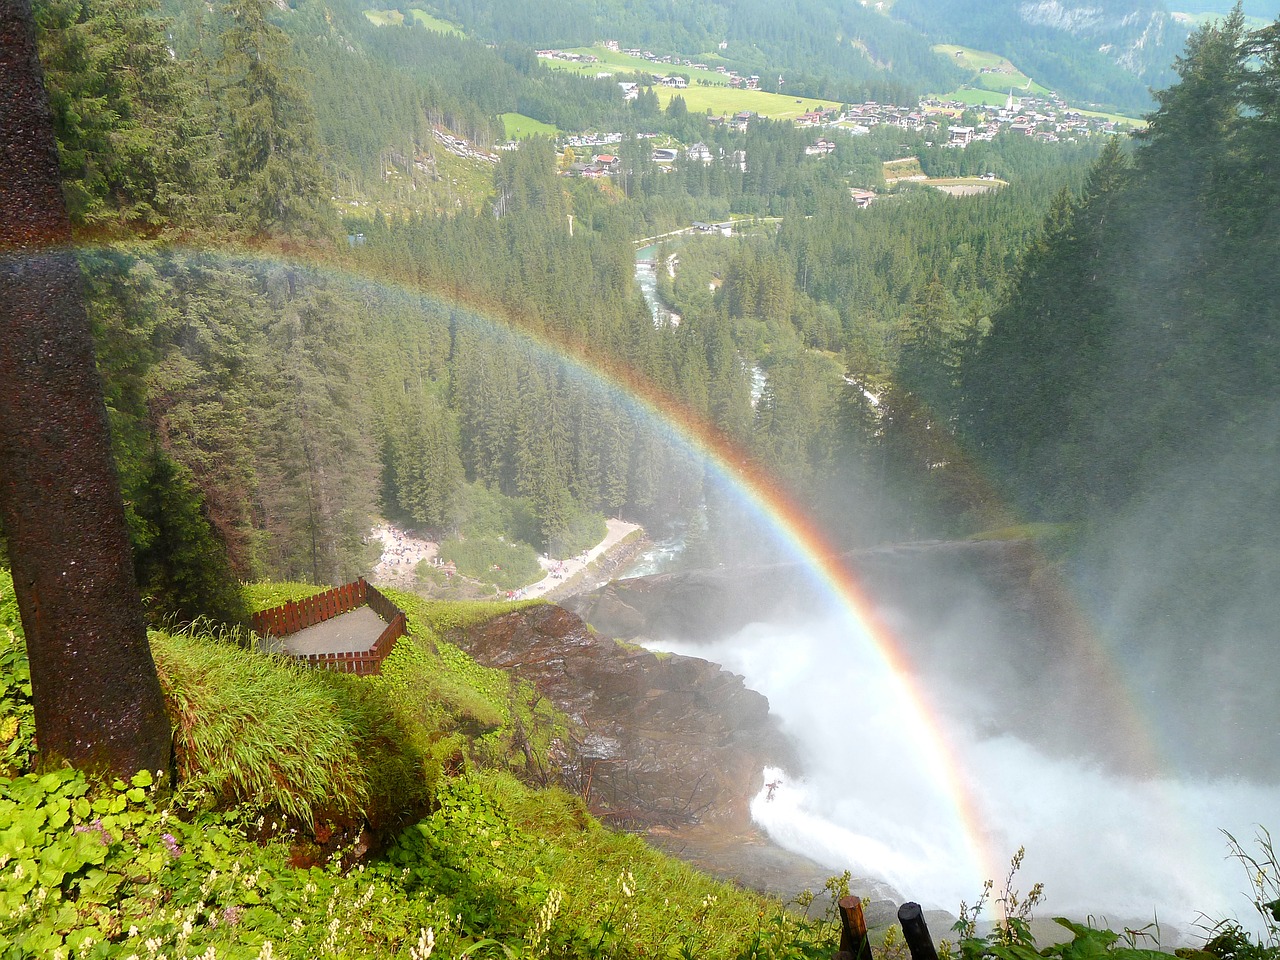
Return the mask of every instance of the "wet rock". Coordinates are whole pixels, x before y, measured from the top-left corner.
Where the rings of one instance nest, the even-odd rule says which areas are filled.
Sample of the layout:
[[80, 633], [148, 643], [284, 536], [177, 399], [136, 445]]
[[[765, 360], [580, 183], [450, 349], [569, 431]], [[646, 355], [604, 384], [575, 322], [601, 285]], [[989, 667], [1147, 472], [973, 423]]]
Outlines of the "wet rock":
[[766, 697], [746, 688], [742, 679], [703, 659], [653, 653], [593, 632], [576, 614], [555, 605], [520, 610], [449, 636], [481, 664], [502, 668], [529, 682], [579, 725], [561, 768], [565, 786], [587, 798], [590, 808], [606, 822], [635, 830], [712, 821], [747, 829], [749, 799], [760, 789], [763, 766], [788, 762], [790, 749], [770, 718]]

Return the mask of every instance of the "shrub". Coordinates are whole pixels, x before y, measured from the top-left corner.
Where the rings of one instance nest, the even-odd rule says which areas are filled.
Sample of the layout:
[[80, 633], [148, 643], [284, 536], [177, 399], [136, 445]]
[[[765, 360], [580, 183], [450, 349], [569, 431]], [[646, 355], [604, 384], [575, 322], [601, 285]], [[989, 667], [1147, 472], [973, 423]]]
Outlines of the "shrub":
[[469, 578], [493, 584], [500, 590], [512, 590], [541, 579], [542, 571], [533, 548], [526, 543], [508, 542], [495, 538], [484, 537], [465, 540], [450, 540], [440, 545], [440, 557], [454, 563], [459, 573]]
[[607, 534], [607, 525], [604, 516], [596, 512], [580, 511], [573, 514], [561, 532], [552, 538], [547, 550], [551, 556], [562, 558], [571, 557], [589, 549], [604, 539]]
[[11, 577], [7, 570], [0, 569], [0, 776], [10, 776], [28, 769], [35, 756], [35, 727], [31, 680], [23, 632]]

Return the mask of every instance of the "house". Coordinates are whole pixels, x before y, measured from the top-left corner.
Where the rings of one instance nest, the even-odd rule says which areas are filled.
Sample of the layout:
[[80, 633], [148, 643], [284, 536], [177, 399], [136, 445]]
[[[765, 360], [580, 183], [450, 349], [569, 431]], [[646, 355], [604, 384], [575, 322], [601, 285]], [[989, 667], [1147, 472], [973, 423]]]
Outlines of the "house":
[[814, 144], [805, 147], [805, 155], [810, 156], [820, 155], [824, 156], [835, 151], [835, 143], [825, 139], [820, 139]]
[[699, 142], [687, 148], [685, 157], [691, 161], [698, 161], [705, 165], [711, 163], [713, 159], [712, 153], [705, 143]]
[[677, 151], [673, 148], [655, 148], [652, 153], [652, 160], [657, 163], [670, 163], [675, 161], [677, 157]]
[[638, 84], [633, 82], [619, 82], [619, 87], [623, 90], [624, 100], [630, 101], [638, 98]]
[[851, 198], [857, 207], [861, 209], [865, 209], [874, 201], [876, 194], [870, 190], [851, 188], [850, 191]]
[[957, 147], [963, 147], [972, 142], [974, 138], [975, 128], [970, 126], [950, 126], [949, 133], [948, 146]]

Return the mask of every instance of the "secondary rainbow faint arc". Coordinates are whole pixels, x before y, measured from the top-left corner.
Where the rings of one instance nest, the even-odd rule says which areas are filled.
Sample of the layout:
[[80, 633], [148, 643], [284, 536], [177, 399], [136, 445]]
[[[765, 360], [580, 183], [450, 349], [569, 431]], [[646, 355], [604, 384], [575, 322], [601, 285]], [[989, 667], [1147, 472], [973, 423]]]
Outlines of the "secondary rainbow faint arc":
[[813, 570], [897, 681], [915, 727], [915, 740], [938, 775], [953, 806], [979, 881], [996, 876], [995, 861], [985, 841], [989, 830], [956, 758], [958, 754], [940, 723], [911, 679], [912, 673], [890, 630], [880, 622], [863, 590], [834, 547], [801, 508], [781, 488], [777, 480], [750, 460], [750, 456], [714, 427], [625, 368], [607, 369], [573, 346], [559, 344], [537, 336], [517, 324], [494, 318], [464, 301], [455, 301], [405, 283], [370, 277], [330, 264], [248, 250], [191, 249], [191, 253], [314, 269], [352, 282], [390, 288], [447, 309], [461, 307], [473, 319], [519, 339], [552, 361], [570, 364], [671, 432], [680, 443], [711, 465], [780, 536], [803, 562]]

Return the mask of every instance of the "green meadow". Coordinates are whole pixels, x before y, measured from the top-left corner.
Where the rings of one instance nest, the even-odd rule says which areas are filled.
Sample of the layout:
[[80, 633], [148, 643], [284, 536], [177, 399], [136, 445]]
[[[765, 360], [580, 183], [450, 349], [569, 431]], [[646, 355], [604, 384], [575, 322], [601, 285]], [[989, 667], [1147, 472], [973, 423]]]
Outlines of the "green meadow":
[[518, 113], [504, 113], [500, 118], [504, 125], [505, 135], [508, 140], [516, 140], [536, 136], [557, 137], [561, 131], [555, 126]]
[[1001, 95], [989, 90], [982, 90], [969, 87], [964, 87], [941, 95], [937, 98], [944, 101], [957, 101], [969, 105], [979, 105], [1004, 106], [1008, 94]]
[[[1007, 59], [993, 53], [951, 44], [938, 44], [933, 47], [934, 51], [951, 60], [963, 69], [972, 70], [974, 75], [968, 86], [1007, 95], [1011, 88], [1016, 95], [1034, 94], [1044, 96], [1050, 93], [1049, 89], [1035, 82]], [[961, 99], [948, 94], [947, 99]], [[982, 73], [983, 69], [994, 72]]]
[[676, 95], [682, 96], [690, 112], [704, 113], [708, 111], [714, 115], [729, 115], [745, 111], [776, 119], [794, 119], [805, 113], [820, 108], [838, 108], [842, 105], [837, 102], [807, 98], [796, 98], [781, 94], [774, 94], [763, 91], [742, 90], [725, 87], [706, 87], [692, 86], [684, 90], [662, 87], [655, 87], [660, 104], [665, 108]]
[[[412, 8], [409, 12], [415, 21], [434, 31], [462, 36], [463, 32], [459, 27], [433, 16], [422, 9]], [[364, 15], [377, 26], [404, 25], [404, 14], [398, 10], [371, 10], [364, 10]]]

